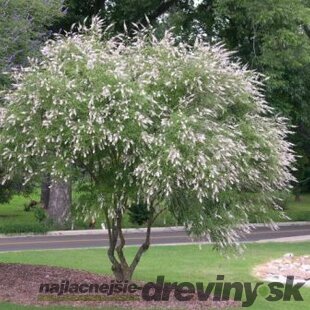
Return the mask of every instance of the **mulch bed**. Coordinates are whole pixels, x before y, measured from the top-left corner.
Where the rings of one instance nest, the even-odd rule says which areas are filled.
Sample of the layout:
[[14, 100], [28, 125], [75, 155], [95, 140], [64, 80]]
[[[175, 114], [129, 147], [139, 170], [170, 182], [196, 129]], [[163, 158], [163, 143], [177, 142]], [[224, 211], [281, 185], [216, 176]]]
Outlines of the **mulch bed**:
[[[141, 290], [133, 294], [116, 294], [112, 296], [123, 297], [129, 299], [126, 297], [134, 297], [140, 300], [130, 301], [88, 301], [82, 300], [67, 301], [52, 300], [54, 301], [37, 300], [40, 295], [39, 290], [41, 283], [55, 283], [60, 284], [62, 280], [67, 280], [71, 283], [104, 284], [102, 283], [110, 284], [113, 278], [108, 276], [100, 275], [84, 271], [54, 267], [34, 265], [12, 264], [6, 264], [0, 263], [0, 301], [10, 302], [18, 304], [29, 305], [62, 305], [96, 307], [111, 307], [149, 309], [149, 308], [166, 309], [196, 309], [237, 307], [241, 304], [233, 301], [215, 301], [211, 300], [203, 301], [198, 301], [196, 294], [191, 301], [185, 302], [178, 301], [171, 293], [170, 301], [144, 301], [141, 297]], [[106, 297], [108, 295], [100, 293], [91, 295], [91, 296], [98, 295]], [[142, 285], [142, 282], [134, 282], [139, 285]], [[79, 297], [85, 294], [72, 295]], [[50, 295], [57, 297], [57, 294], [49, 294]], [[66, 294], [61, 296], [68, 296]]]

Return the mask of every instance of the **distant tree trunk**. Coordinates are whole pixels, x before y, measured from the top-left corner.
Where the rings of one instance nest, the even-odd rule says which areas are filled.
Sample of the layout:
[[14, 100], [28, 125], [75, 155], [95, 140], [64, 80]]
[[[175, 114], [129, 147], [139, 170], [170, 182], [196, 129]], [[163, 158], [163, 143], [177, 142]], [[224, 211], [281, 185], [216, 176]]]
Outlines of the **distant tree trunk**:
[[45, 175], [44, 177], [43, 175], [41, 186], [41, 197], [40, 201], [43, 207], [46, 209], [48, 208], [50, 192], [50, 188], [51, 182], [50, 177], [49, 175]]
[[49, 197], [49, 201], [47, 211], [50, 219], [52, 219], [57, 225], [63, 226], [68, 218], [70, 214], [71, 201], [72, 201], [71, 185], [63, 181], [60, 181], [51, 183]]
[[301, 193], [300, 192], [296, 192], [295, 195], [295, 200], [296, 202], [300, 202], [301, 200]]
[[299, 183], [297, 186], [296, 185], [293, 191], [295, 198], [296, 203], [297, 202], [300, 202], [301, 200], [301, 187], [302, 181], [300, 182]]
[[98, 14], [101, 9], [103, 11], [105, 8], [105, 4], [106, 0], [96, 0], [94, 6], [94, 14]]

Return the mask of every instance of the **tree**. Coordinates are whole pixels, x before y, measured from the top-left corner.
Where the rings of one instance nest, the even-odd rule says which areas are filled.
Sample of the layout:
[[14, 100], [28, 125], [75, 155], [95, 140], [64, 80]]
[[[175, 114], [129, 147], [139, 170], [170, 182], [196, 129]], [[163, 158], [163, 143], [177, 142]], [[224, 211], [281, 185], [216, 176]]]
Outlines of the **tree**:
[[90, 18], [94, 15], [99, 15], [103, 20], [104, 18], [106, 24], [114, 24], [114, 32], [122, 32], [124, 23], [127, 23], [129, 30], [133, 27], [132, 23], [137, 23], [146, 25], [150, 23], [154, 26], [163, 15], [180, 6], [182, 3], [188, 1], [172, 0], [123, 0], [119, 1], [93, 0], [88, 1], [80, 0], [65, 0], [63, 3], [65, 10], [65, 15], [54, 23], [53, 27], [54, 31], [63, 30], [70, 30], [72, 24], [74, 23], [83, 22], [86, 17]]
[[[51, 0], [47, 1], [43, 0], [22, 0], [8, 1], [0, 0], [0, 67], [1, 71], [0, 78], [0, 89], [10, 87], [11, 82], [8, 75], [2, 73], [10, 70], [14, 67], [28, 64], [28, 57], [39, 56], [40, 47], [44, 41], [48, 39], [51, 33], [49, 29], [55, 21], [62, 17], [63, 14], [61, 10], [62, 5], [60, 0]], [[48, 201], [52, 190], [51, 197], [68, 197], [68, 195], [63, 196], [59, 193], [64, 191], [70, 194], [72, 189], [62, 183], [64, 187], [62, 189], [58, 186], [53, 186], [50, 191], [49, 182], [45, 182], [48, 176], [43, 176], [41, 201], [45, 207], [56, 208], [55, 210], [49, 210], [52, 219], [62, 225], [67, 218], [60, 218], [57, 214], [57, 209], [54, 201]], [[57, 200], [59, 208], [68, 207], [67, 215], [70, 209], [70, 200]], [[13, 193], [15, 192], [15, 186], [7, 184], [6, 187], [0, 187], [2, 191]], [[7, 198], [11, 197], [7, 195]]]
[[38, 56], [39, 48], [42, 43], [48, 36], [48, 27], [50, 27], [56, 19], [62, 17], [60, 0], [51, 0], [47, 1], [41, 0], [13, 0], [15, 1], [0, 0], [0, 84], [0, 88], [9, 87], [10, 83], [8, 75], [2, 74], [15, 66], [27, 64], [27, 57]]
[[228, 49], [236, 51], [235, 57], [240, 58], [245, 64], [269, 77], [266, 83], [266, 97], [269, 103], [279, 112], [287, 117], [296, 128], [296, 134], [289, 138], [295, 145], [295, 151], [302, 157], [298, 158], [298, 170], [294, 173], [301, 184], [296, 184], [295, 193], [299, 192], [301, 188], [306, 189], [308, 184], [304, 181], [310, 177], [310, 107], [309, 102], [310, 92], [310, 37], [309, 33], [310, 17], [310, 2], [306, 0], [202, 0], [195, 6], [189, 4], [187, 10], [179, 11], [169, 17], [167, 22], [169, 26], [176, 25], [177, 34], [190, 41], [197, 34], [204, 35], [212, 42], [224, 42]]
[[226, 18], [226, 22], [217, 27], [220, 31], [220, 36], [224, 38], [229, 48], [238, 48], [238, 55], [253, 68], [257, 69], [267, 75], [269, 79], [266, 84], [266, 96], [268, 101], [279, 111], [291, 120], [296, 127], [296, 133], [292, 138], [296, 150], [301, 157], [298, 161], [298, 171], [296, 175], [300, 182], [310, 176], [307, 172], [310, 166], [310, 107], [309, 102], [310, 92], [310, 38], [306, 30], [310, 23], [310, 3], [306, 0], [288, 0], [276, 1], [272, 0], [256, 1], [236, 1], [226, 0], [217, 2], [217, 15]]
[[[104, 39], [108, 35], [101, 30], [102, 22], [96, 16], [90, 27], [80, 26], [79, 33], [70, 33], [48, 42], [42, 50], [43, 62], [32, 61], [29, 67], [16, 74], [16, 88], [6, 95], [7, 109], [4, 129], [1, 137], [2, 157], [6, 164], [6, 180], [16, 171], [23, 168], [28, 180], [40, 173], [50, 173], [53, 180], [69, 181], [73, 178], [83, 178], [84, 194], [82, 198], [84, 216], [100, 212], [104, 214], [110, 242], [108, 253], [117, 280], [130, 280], [142, 255], [150, 246], [151, 227], [157, 216], [167, 208], [184, 224], [189, 234], [198, 238], [209, 238], [215, 242], [215, 247], [223, 249], [237, 245], [238, 229], [248, 231], [249, 216], [271, 224], [270, 212], [277, 208], [277, 192], [286, 189], [293, 179], [289, 168], [294, 161], [290, 143], [285, 140], [288, 130], [282, 117], [274, 115], [266, 103], [262, 91], [261, 76], [230, 60], [230, 54], [220, 46], [211, 46], [198, 40], [193, 47], [182, 43], [177, 44], [171, 33], [167, 32], [162, 40], [156, 40], [152, 30], [141, 30], [132, 38], [125, 35]], [[128, 262], [124, 254], [125, 238], [122, 231], [122, 222], [124, 214], [138, 206], [149, 211], [144, 221], [147, 229], [145, 240], [138, 250], [132, 262]]]
[[71, 202], [72, 198], [71, 191], [71, 187], [67, 182], [63, 182], [59, 181], [51, 183], [49, 197], [49, 202], [47, 210], [50, 219], [53, 219], [54, 223], [55, 223], [61, 226], [67, 221], [70, 216]]
[[[26, 186], [22, 187], [23, 181], [22, 176], [16, 174], [10, 181], [3, 184], [0, 183], [0, 204], [6, 203], [10, 200], [13, 195], [18, 193], [29, 194], [33, 189], [33, 185], [32, 187], [30, 183]], [[2, 130], [2, 126], [6, 111], [6, 109], [0, 107], [0, 131]], [[3, 167], [2, 162], [0, 157], [0, 179], [3, 179], [5, 176], [5, 170], [1, 167]]]

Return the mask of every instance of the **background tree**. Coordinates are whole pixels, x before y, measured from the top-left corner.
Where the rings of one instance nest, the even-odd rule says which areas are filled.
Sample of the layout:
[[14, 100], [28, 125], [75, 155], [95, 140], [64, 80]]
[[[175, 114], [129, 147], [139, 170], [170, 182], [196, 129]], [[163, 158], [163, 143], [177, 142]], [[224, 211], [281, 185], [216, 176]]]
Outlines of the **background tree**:
[[[20, 174], [15, 174], [13, 178], [10, 181], [3, 184], [0, 183], [0, 204], [9, 202], [13, 195], [18, 193], [29, 194], [30, 194], [34, 187], [30, 184], [26, 185], [28, 186], [23, 186], [23, 178]], [[6, 111], [7, 110], [0, 107], [0, 131], [2, 130], [3, 122], [5, 115]], [[3, 168], [2, 161], [0, 157], [0, 179], [3, 179], [5, 176], [5, 171]]]
[[57, 18], [61, 16], [61, 5], [59, 0], [51, 0], [47, 1], [41, 0], [16, 0], [12, 1], [4, 0], [0, 0], [0, 87], [1, 89], [10, 85], [9, 76], [3, 73], [8, 71], [13, 67], [27, 64], [27, 57], [38, 56], [40, 47], [43, 41], [49, 36], [48, 27], [50, 27]]
[[[217, 27], [220, 31], [220, 36], [224, 38], [229, 48], [238, 48], [238, 55], [253, 68], [257, 69], [267, 75], [269, 79], [266, 84], [266, 95], [268, 100], [276, 110], [287, 116], [296, 127], [296, 133], [292, 138], [298, 152], [302, 156], [299, 160], [298, 180], [302, 181], [309, 177], [310, 157], [310, 106], [309, 102], [310, 94], [310, 38], [305, 30], [306, 26], [310, 25], [310, 10], [309, 1], [297, 0], [292, 0], [273, 1], [269, 0], [259, 1], [233, 1], [217, 1], [217, 12], [221, 19], [226, 18], [227, 22]], [[297, 186], [296, 193], [301, 188]]]
[[[15, 1], [0, 0], [0, 67], [1, 71], [0, 76], [0, 89], [11, 87], [11, 82], [8, 75], [4, 72], [10, 71], [14, 67], [25, 65], [28, 63], [28, 57], [32, 57], [39, 56], [40, 47], [44, 41], [48, 39], [51, 34], [50, 28], [54, 22], [62, 16], [62, 5], [60, 0], [51, 0], [47, 1], [43, 0], [13, 0]], [[70, 196], [71, 191], [70, 187], [63, 185], [63, 187], [53, 186], [51, 190], [51, 197], [58, 197], [57, 202], [57, 206], [65, 211], [58, 214], [55, 202], [49, 200], [50, 194], [50, 184], [48, 181], [48, 176], [43, 176], [41, 200], [43, 206], [50, 209], [50, 214], [53, 219], [61, 224], [65, 222], [65, 217], [60, 217], [60, 214], [66, 213], [67, 215], [70, 208], [70, 200], [64, 198]], [[9, 199], [14, 192], [21, 187], [21, 176], [14, 182], [5, 186], [0, 186], [0, 190], [5, 198]], [[60, 195], [64, 190], [68, 195]]]
[[[270, 212], [277, 212], [277, 192], [286, 189], [293, 178], [289, 171], [294, 158], [286, 138], [288, 131], [283, 118], [273, 115], [264, 98], [260, 76], [237, 63], [230, 61], [230, 54], [219, 46], [212, 47], [198, 40], [193, 47], [176, 41], [168, 31], [162, 40], [157, 40], [151, 31], [138, 32], [135, 37], [121, 36], [103, 39], [108, 35], [101, 30], [102, 21], [95, 18], [89, 28], [79, 26], [79, 33], [70, 33], [48, 42], [42, 50], [42, 62], [32, 61], [29, 67], [15, 74], [16, 88], [7, 93], [6, 101], [8, 109], [1, 138], [1, 156], [6, 162], [6, 179], [22, 168], [30, 180], [39, 173], [50, 173], [52, 179], [68, 181], [79, 176], [84, 179], [86, 198], [82, 202], [85, 216], [96, 211], [104, 214], [110, 242], [108, 253], [117, 280], [130, 280], [143, 253], [149, 248], [151, 227], [157, 216], [167, 208], [184, 224], [189, 234], [201, 238], [210, 238], [219, 249], [236, 245], [237, 226], [248, 232], [249, 217], [270, 223]], [[124, 214], [133, 210], [137, 205], [148, 210], [147, 218], [143, 219], [147, 228], [145, 240], [137, 252], [132, 262], [128, 262], [123, 251], [126, 241], [122, 231], [122, 222]]]
[[177, 34], [190, 42], [198, 34], [213, 42], [223, 41], [228, 49], [236, 51], [235, 57], [239, 58], [251, 68], [263, 73], [269, 78], [266, 82], [266, 96], [268, 101], [277, 111], [289, 118], [291, 122], [296, 128], [296, 134], [290, 138], [295, 145], [295, 149], [300, 156], [298, 160], [298, 170], [295, 174], [300, 182], [295, 188], [296, 195], [302, 190], [310, 190], [310, 110], [309, 98], [310, 82], [310, 2], [306, 0], [205, 0], [196, 2], [196, 6], [188, 2], [187, 9], [179, 10], [169, 16], [166, 21], [167, 26], [175, 25]]
[[294, 190], [298, 199], [300, 191], [310, 191], [310, 137], [309, 71], [310, 21], [309, 0], [249, 0], [245, 1], [241, 0], [199, 0], [195, 1], [187, 0], [172, 1], [164, 0], [152, 1], [128, 0], [114, 1], [95, 0], [86, 2], [79, 0], [68, 0], [63, 3], [66, 8], [66, 14], [53, 29], [69, 29], [72, 23], [80, 21], [87, 17], [100, 13], [107, 23], [115, 23], [114, 31], [122, 33], [124, 21], [130, 29], [133, 23], [141, 22], [147, 24], [145, 15], [149, 16], [150, 23], [157, 26], [157, 33], [163, 33], [167, 29], [174, 27], [174, 33], [181, 39], [193, 44], [196, 36], [200, 35], [210, 42], [224, 42], [229, 49], [236, 51], [235, 57], [239, 57], [244, 63], [270, 77], [266, 84], [266, 96], [271, 105], [279, 112], [289, 118], [291, 122], [296, 128], [296, 134], [290, 138], [295, 145], [295, 149], [299, 155], [296, 176], [299, 181]]
[[65, 15], [56, 22], [55, 22], [53, 27], [54, 31], [65, 30], [70, 30], [72, 24], [74, 23], [83, 22], [86, 17], [90, 18], [95, 15], [99, 15], [104, 20], [106, 24], [114, 24], [113, 28], [114, 32], [123, 32], [123, 26], [125, 22], [129, 29], [133, 26], [132, 23], [137, 23], [146, 25], [150, 23], [153, 25], [157, 24], [159, 18], [164, 17], [162, 16], [180, 7], [183, 3], [187, 3], [187, 0], [179, 1], [181, 0], [125, 0], [116, 1], [96, 0], [87, 1], [79, 0], [65, 0], [63, 4], [65, 9]]

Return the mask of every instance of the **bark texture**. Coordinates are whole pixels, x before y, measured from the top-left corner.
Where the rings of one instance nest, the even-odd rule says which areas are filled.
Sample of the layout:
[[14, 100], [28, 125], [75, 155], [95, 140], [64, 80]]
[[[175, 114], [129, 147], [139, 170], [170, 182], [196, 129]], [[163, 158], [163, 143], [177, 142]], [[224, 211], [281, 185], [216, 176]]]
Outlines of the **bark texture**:
[[122, 226], [123, 213], [119, 210], [116, 211], [116, 218], [111, 220], [108, 215], [106, 210], [106, 218], [109, 237], [109, 243], [108, 256], [110, 261], [112, 265], [112, 271], [117, 281], [130, 281], [135, 270], [140, 261], [143, 254], [149, 249], [151, 240], [151, 228], [155, 220], [165, 209], [162, 209], [159, 213], [155, 214], [153, 207], [151, 207], [152, 215], [147, 222], [147, 228], [144, 242], [143, 242], [139, 248], [130, 264], [127, 261], [124, 253], [124, 249], [126, 244], [125, 236], [123, 235]]
[[71, 188], [70, 184], [63, 181], [58, 181], [52, 183], [50, 187], [49, 200], [47, 211], [50, 218], [58, 225], [63, 226], [69, 217], [70, 215], [70, 210], [72, 198]]

